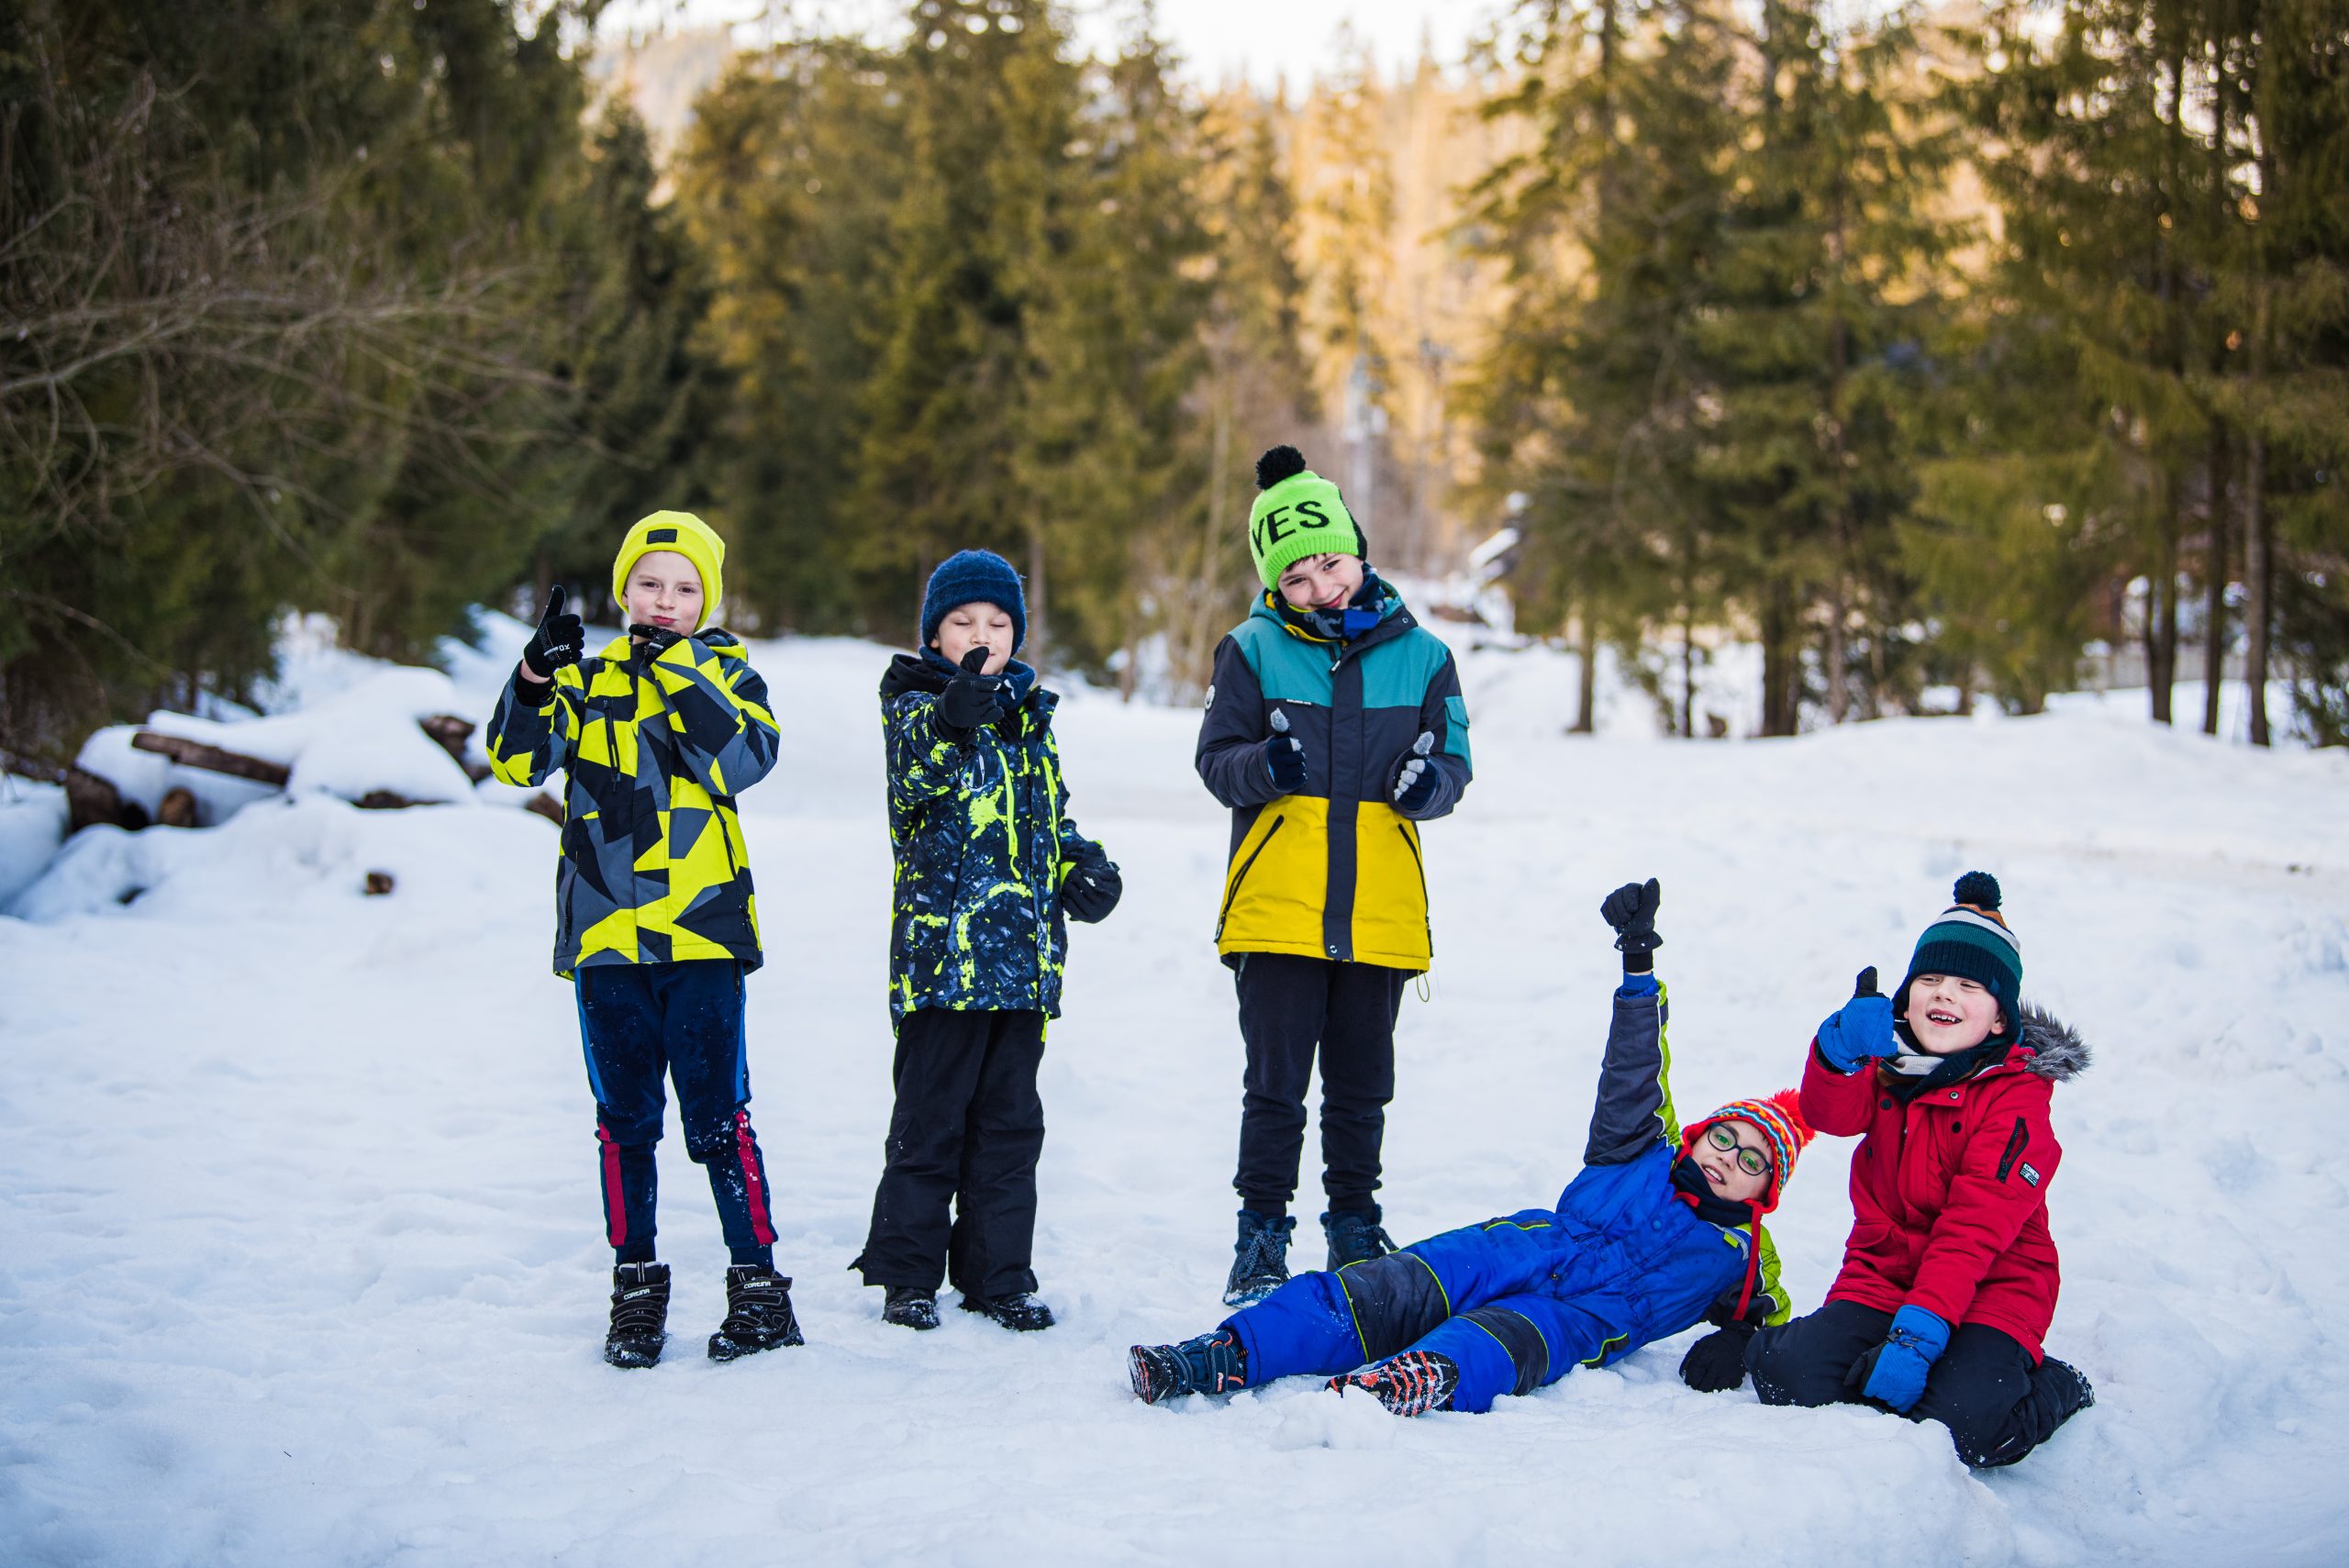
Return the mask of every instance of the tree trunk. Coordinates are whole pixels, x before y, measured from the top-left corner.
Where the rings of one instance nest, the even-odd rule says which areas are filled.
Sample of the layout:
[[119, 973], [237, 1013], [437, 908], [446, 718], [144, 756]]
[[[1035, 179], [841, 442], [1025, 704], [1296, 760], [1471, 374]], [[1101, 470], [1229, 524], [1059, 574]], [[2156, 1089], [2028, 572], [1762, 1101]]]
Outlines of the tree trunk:
[[2205, 622], [2204, 674], [2205, 695], [2202, 732], [2212, 737], [2218, 735], [2228, 623], [2226, 598], [2232, 551], [2225, 478], [2227, 444], [2223, 433], [2214, 432], [2210, 444], [2209, 529], [2205, 565]]
[[1578, 675], [1577, 714], [1569, 733], [1595, 734], [1596, 665], [1598, 648], [1597, 618], [1586, 600], [1582, 608], [1578, 629], [1578, 654], [1580, 668]]
[[2273, 563], [2272, 524], [2264, 502], [2264, 439], [2255, 429], [2248, 438], [2244, 479], [2246, 603], [2245, 606], [2246, 652], [2244, 670], [2250, 741], [2264, 748], [2272, 744], [2265, 696], [2270, 653], [2270, 628], [2272, 621]]
[[2178, 533], [2179, 486], [2173, 481], [2169, 509], [2164, 524], [2165, 534], [2156, 543], [2154, 567], [2149, 573], [2144, 639], [2152, 718], [2155, 723], [2172, 724], [2177, 634], [2177, 607], [2176, 544]]
[[1030, 529], [1029, 543], [1029, 571], [1024, 591], [1027, 608], [1027, 636], [1023, 659], [1031, 668], [1041, 671], [1049, 655], [1049, 641], [1047, 627], [1047, 587], [1045, 545], [1041, 528]]
[[1684, 597], [1681, 617], [1681, 670], [1682, 688], [1679, 722], [1680, 736], [1685, 739], [1696, 739], [1693, 718], [1694, 665], [1693, 631], [1693, 606]]
[[1787, 585], [1774, 583], [1766, 594], [1761, 625], [1763, 651], [1763, 709], [1761, 733], [1767, 737], [1793, 736], [1797, 732], [1799, 704], [1799, 665], [1793, 630], [1794, 616]]

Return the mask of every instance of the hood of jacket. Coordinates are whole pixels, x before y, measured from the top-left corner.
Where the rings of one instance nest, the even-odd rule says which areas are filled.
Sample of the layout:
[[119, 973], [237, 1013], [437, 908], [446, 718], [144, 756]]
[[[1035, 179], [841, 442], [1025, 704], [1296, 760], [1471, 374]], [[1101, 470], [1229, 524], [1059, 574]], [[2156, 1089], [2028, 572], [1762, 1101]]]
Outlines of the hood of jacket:
[[2025, 1070], [2053, 1083], [2067, 1082], [2087, 1068], [2093, 1060], [2091, 1051], [2075, 1029], [2037, 1006], [2024, 1004], [2019, 1008], [2023, 1024], [2016, 1050], [2028, 1054], [2021, 1064]]

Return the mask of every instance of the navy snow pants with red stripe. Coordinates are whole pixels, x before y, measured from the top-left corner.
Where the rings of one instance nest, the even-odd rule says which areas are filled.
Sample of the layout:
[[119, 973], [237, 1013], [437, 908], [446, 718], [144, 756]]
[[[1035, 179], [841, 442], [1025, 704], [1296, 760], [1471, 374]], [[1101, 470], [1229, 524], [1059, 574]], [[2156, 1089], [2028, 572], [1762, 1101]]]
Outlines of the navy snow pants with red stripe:
[[607, 1236], [620, 1264], [655, 1261], [656, 1146], [663, 1132], [665, 1076], [674, 1083], [687, 1152], [707, 1170], [732, 1263], [772, 1265], [774, 1232], [764, 1167], [746, 1107], [750, 1097], [744, 1030], [744, 970], [737, 962], [710, 960], [589, 966], [577, 970], [575, 982], [587, 1073], [597, 1108], [597, 1134]]

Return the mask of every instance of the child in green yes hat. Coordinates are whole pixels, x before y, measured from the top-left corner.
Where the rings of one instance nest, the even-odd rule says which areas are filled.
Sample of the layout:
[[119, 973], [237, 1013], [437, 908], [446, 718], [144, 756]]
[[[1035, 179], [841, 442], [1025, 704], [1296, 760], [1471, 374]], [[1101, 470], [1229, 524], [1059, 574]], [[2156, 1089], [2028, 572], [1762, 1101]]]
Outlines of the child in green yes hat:
[[1431, 966], [1431, 942], [1419, 825], [1451, 812], [1472, 777], [1465, 702], [1449, 648], [1417, 624], [1398, 593], [1369, 568], [1365, 538], [1337, 488], [1285, 444], [1261, 456], [1247, 538], [1264, 592], [1219, 647], [1195, 761], [1208, 791], [1233, 813], [1230, 859], [1215, 940], [1234, 973], [1247, 1062], [1236, 1187], [1243, 1207], [1224, 1300], [1235, 1306], [1262, 1297], [1287, 1278], [1286, 1253], [1306, 1120], [1304, 1098], [1318, 1053], [1323, 1087], [1321, 1120], [1330, 1268], [1390, 1252], [1377, 1200], [1385, 1109], [1394, 1092], [1394, 1030], [1406, 980]]

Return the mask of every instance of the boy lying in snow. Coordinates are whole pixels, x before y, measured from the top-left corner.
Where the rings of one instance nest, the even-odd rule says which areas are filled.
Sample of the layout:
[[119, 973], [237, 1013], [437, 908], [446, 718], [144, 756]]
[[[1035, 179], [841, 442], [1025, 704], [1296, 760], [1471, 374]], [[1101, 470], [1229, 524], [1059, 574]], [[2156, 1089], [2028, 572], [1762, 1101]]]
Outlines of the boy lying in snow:
[[[1682, 1133], [1668, 1094], [1667, 996], [1652, 973], [1658, 883], [1618, 888], [1601, 906], [1624, 957], [1583, 1168], [1551, 1209], [1536, 1208], [1442, 1234], [1386, 1256], [1298, 1276], [1211, 1331], [1177, 1345], [1132, 1347], [1129, 1369], [1136, 1395], [1150, 1404], [1186, 1393], [1219, 1393], [1298, 1373], [1330, 1376], [1332, 1388], [1364, 1390], [1400, 1416], [1445, 1409], [1484, 1412], [1500, 1394], [1528, 1394], [1582, 1364], [1607, 1364], [1707, 1318], [1723, 1325], [1785, 1321], [1776, 1251], [1760, 1220], [1776, 1207], [1809, 1132], [1791, 1092], [1726, 1105]], [[1692, 1367], [1739, 1359], [1746, 1335], [1725, 1328], [1688, 1352]]]
[[1962, 1461], [1983, 1468], [2016, 1462], [2095, 1397], [2083, 1374], [2043, 1352], [2060, 1279], [2046, 1216], [2047, 1194], [2062, 1154], [2048, 1120], [2053, 1088], [2087, 1066], [2088, 1051], [2075, 1033], [2049, 1015], [2020, 1006], [2021, 946], [2000, 912], [2001, 892], [1993, 876], [1974, 871], [1955, 884], [1954, 901], [1921, 936], [1894, 996], [1876, 995], [1875, 969], [1863, 971], [1855, 997], [1820, 1026], [1799, 1090], [1801, 1109], [1821, 1132], [1864, 1136], [1850, 1167], [1854, 1223], [1841, 1272], [1819, 1311], [1756, 1335], [1746, 1358], [1764, 1403], [1808, 1406], [1863, 1401], [1947, 1426]]

